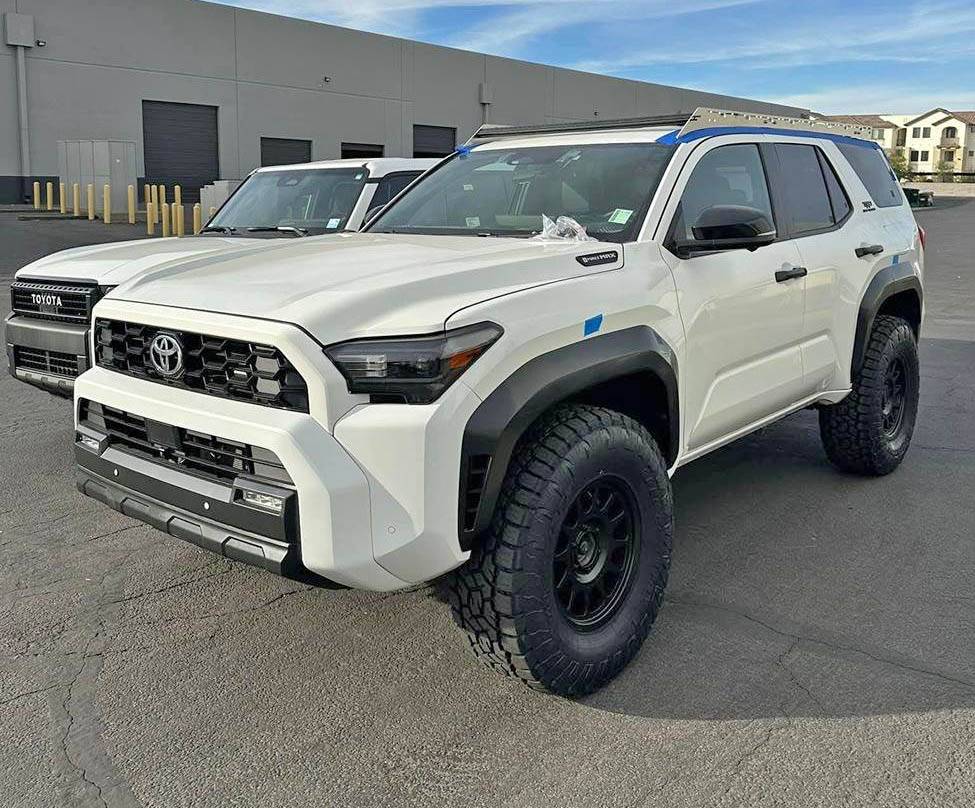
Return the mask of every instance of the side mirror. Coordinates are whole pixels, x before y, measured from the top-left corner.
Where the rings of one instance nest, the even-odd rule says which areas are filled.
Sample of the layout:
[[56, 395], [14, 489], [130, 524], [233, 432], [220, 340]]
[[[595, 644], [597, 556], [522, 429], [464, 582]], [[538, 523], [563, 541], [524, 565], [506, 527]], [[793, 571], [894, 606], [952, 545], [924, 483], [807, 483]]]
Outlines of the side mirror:
[[775, 227], [765, 212], [748, 206], [730, 205], [716, 205], [703, 210], [691, 229], [695, 239], [678, 241], [676, 245], [678, 254], [689, 255], [695, 253], [739, 249], [753, 250], [772, 243], [776, 240], [777, 235]]

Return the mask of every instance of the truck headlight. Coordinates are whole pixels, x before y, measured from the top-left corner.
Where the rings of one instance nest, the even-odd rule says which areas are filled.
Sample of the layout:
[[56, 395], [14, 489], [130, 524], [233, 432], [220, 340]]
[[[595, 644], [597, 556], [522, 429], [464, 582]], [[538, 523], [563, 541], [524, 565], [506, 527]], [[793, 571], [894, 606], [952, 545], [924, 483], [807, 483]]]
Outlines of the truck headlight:
[[344, 376], [350, 393], [369, 394], [377, 401], [396, 401], [418, 404], [433, 402], [502, 335], [503, 329], [495, 323], [486, 322], [447, 331], [436, 336], [366, 339], [337, 344], [325, 349], [326, 354]]

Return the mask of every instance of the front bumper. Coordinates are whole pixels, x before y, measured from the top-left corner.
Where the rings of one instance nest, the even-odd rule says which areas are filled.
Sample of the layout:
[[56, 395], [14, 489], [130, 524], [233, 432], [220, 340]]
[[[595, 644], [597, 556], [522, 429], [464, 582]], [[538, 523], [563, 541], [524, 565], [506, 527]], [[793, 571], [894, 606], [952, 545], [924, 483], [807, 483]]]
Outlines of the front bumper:
[[[456, 526], [460, 431], [444, 426], [465, 423], [464, 409], [477, 399], [458, 387], [456, 399], [462, 406], [430, 407], [375, 405], [355, 408], [339, 419], [333, 435], [314, 415], [205, 396], [195, 392], [159, 385], [96, 367], [77, 380], [76, 403], [84, 399], [162, 423], [261, 448], [275, 454], [291, 479], [296, 500], [295, 523], [282, 532], [269, 522], [259, 526], [240, 518], [244, 507], [234, 501], [228, 484], [215, 489], [170, 463], [150, 460], [109, 446], [96, 452], [76, 443], [79, 489], [85, 494], [179, 538], [289, 577], [317, 576], [345, 586], [382, 591], [400, 589], [433, 578], [462, 563], [468, 555], [459, 548]], [[79, 435], [84, 431], [75, 414]]]
[[88, 349], [88, 326], [34, 318], [12, 313], [5, 320], [5, 339], [10, 374], [17, 379], [55, 394], [70, 397], [74, 388], [75, 379], [89, 367]]

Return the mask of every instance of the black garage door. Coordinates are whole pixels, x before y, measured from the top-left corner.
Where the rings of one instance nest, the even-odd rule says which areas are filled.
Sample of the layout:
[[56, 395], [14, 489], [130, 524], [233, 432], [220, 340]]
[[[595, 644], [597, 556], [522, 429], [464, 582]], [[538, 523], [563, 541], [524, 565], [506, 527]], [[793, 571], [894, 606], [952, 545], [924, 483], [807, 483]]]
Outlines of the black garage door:
[[268, 166], [284, 165], [311, 162], [312, 157], [312, 143], [308, 140], [262, 137], [260, 141], [261, 149], [261, 167]]
[[169, 187], [180, 184], [184, 201], [198, 202], [200, 187], [216, 180], [219, 176], [217, 110], [214, 106], [154, 101], [143, 101], [144, 154], [145, 158], [146, 182], [154, 184], [162, 183]]
[[452, 127], [421, 125], [413, 125], [413, 154], [415, 158], [432, 158], [446, 156], [452, 153], [456, 146], [456, 129]]

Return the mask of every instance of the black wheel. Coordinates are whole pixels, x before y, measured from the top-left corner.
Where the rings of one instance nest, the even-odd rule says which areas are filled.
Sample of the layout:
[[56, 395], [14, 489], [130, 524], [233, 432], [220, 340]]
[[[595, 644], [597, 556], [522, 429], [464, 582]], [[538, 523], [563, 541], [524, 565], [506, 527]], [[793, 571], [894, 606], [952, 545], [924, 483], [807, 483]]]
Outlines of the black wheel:
[[863, 366], [854, 379], [852, 393], [840, 403], [820, 409], [820, 425], [823, 444], [830, 461], [843, 471], [876, 476], [888, 474], [900, 464], [909, 448], [916, 420], [919, 394], [919, 365], [915, 335], [909, 324], [901, 318], [883, 315], [876, 318], [866, 351]]
[[579, 405], [558, 407], [531, 429], [513, 458], [490, 531], [466, 565], [446, 579], [454, 620], [466, 631], [475, 654], [491, 666], [534, 687], [569, 696], [589, 694], [611, 680], [637, 654], [659, 610], [669, 571], [672, 541], [672, 496], [665, 462], [651, 434], [635, 420], [601, 407]]

